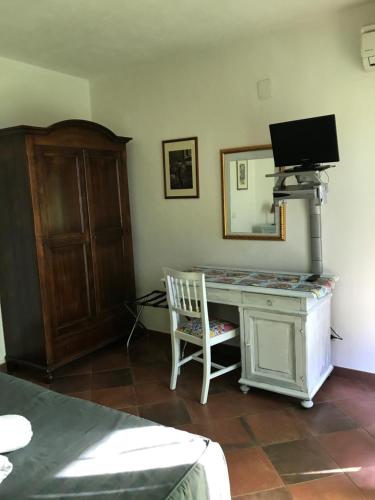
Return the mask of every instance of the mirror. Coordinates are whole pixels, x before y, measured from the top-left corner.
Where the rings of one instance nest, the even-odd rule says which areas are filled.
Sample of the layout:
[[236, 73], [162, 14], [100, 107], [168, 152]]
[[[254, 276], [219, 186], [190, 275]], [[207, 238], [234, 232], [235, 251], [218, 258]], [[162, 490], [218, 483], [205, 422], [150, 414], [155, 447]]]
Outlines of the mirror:
[[285, 204], [275, 209], [273, 202], [273, 194], [274, 178], [265, 178], [266, 174], [275, 173], [275, 168], [271, 144], [221, 150], [223, 222], [223, 237], [229, 239], [251, 239], [274, 240], [285, 240]]

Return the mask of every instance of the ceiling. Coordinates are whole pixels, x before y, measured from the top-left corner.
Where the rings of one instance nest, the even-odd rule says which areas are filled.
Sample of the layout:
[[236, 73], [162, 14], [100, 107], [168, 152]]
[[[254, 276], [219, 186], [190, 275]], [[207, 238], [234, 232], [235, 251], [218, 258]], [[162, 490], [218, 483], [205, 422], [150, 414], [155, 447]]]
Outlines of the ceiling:
[[363, 0], [0, 0], [0, 56], [87, 78], [117, 71], [134, 62], [168, 56], [168, 54], [212, 46], [283, 25], [297, 22], [332, 11], [363, 3]]

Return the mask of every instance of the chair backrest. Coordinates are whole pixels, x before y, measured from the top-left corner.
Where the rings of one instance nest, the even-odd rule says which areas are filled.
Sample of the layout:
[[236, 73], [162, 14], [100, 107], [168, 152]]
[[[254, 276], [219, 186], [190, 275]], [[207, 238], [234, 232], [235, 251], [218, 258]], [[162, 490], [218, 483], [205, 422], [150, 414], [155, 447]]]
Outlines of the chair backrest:
[[178, 271], [168, 268], [163, 268], [167, 293], [167, 297], [170, 313], [172, 333], [178, 327], [180, 320], [179, 316], [184, 316], [190, 318], [201, 318], [203, 331], [209, 333], [209, 327], [207, 305], [205, 281], [205, 276], [203, 273]]

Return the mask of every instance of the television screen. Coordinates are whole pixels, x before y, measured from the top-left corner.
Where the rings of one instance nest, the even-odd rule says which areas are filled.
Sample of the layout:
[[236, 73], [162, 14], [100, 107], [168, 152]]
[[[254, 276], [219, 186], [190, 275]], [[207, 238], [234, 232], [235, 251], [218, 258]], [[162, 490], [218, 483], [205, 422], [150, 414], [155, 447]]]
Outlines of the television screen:
[[269, 125], [275, 164], [276, 167], [303, 165], [314, 165], [322, 163], [333, 162], [339, 161], [339, 157], [336, 128], [335, 115], [326, 115], [317, 117]]

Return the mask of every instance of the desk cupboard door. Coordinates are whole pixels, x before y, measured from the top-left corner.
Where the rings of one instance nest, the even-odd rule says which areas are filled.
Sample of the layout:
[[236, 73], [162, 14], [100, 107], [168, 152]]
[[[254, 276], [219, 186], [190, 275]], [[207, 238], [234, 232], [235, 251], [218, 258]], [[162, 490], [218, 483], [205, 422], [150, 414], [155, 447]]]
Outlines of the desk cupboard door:
[[92, 244], [93, 267], [94, 271], [96, 309], [99, 316], [103, 317], [112, 315], [118, 310], [123, 310], [123, 300], [131, 296], [133, 288], [133, 274], [130, 220], [128, 194], [125, 168], [121, 151], [107, 151], [85, 150], [85, 166], [87, 183], [89, 215]]
[[43, 301], [49, 305], [45, 309], [51, 336], [55, 338], [54, 345], [66, 342], [63, 338], [88, 326], [95, 314], [93, 287], [93, 279], [84, 170], [83, 154], [81, 149], [50, 146], [39, 146], [35, 148], [36, 165], [37, 195], [40, 217], [40, 234], [37, 240], [39, 260], [43, 263], [40, 267], [42, 293], [46, 294]]
[[253, 310], [244, 308], [244, 314], [246, 378], [271, 385], [294, 389], [302, 389], [305, 384], [304, 363], [305, 356], [304, 333], [301, 317], [296, 316], [271, 313]]

